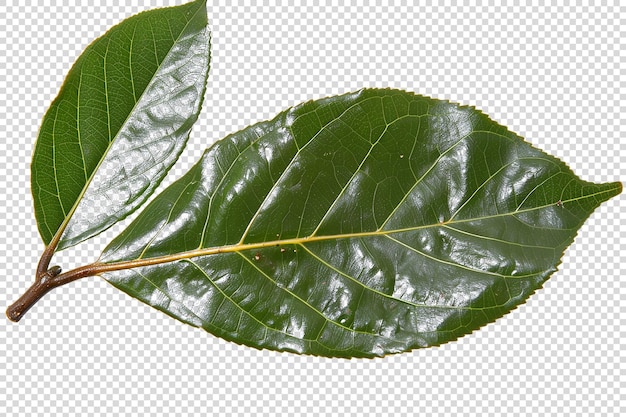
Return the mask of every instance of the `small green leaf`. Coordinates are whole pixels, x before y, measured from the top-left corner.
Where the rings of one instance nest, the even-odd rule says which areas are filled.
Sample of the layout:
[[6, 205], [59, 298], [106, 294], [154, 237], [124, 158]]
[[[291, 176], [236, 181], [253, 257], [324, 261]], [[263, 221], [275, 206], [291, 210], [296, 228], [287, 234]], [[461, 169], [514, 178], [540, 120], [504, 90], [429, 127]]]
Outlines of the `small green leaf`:
[[59, 93], [44, 117], [32, 160], [32, 189], [39, 232], [47, 246], [58, 233], [63, 233], [57, 248], [62, 249], [76, 244], [103, 231], [138, 208], [154, 190], [181, 153], [193, 124], [197, 118], [205, 90], [209, 64], [209, 38], [205, 1], [196, 1], [180, 6], [143, 12], [120, 23], [90, 45], [77, 60], [69, 72]]
[[[169, 187], [104, 251], [101, 261], [112, 267], [103, 276], [119, 289], [176, 318], [234, 342], [255, 347], [327, 356], [354, 357], [378, 356], [449, 342], [498, 318], [525, 301], [555, 271], [563, 253], [587, 217], [603, 202], [621, 192], [621, 183], [595, 184], [579, 180], [563, 162], [537, 149], [475, 109], [394, 90], [367, 90], [307, 103], [279, 114], [274, 120], [251, 126], [216, 143], [185, 176]], [[128, 269], [113, 271], [117, 261], [125, 261]]]

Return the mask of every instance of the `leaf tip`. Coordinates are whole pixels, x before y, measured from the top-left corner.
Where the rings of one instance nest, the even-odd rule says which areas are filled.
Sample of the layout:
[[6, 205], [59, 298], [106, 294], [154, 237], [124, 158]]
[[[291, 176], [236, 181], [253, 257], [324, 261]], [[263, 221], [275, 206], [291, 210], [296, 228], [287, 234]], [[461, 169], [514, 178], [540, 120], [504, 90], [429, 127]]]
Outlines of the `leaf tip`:
[[621, 181], [612, 182], [606, 183], [601, 185], [604, 191], [602, 197], [599, 202], [600, 204], [607, 201], [621, 194], [623, 190], [623, 185]]
[[602, 184], [611, 190], [617, 195], [621, 193], [623, 189], [623, 183], [620, 181], [611, 181], [613, 182], [608, 182], [604, 184]]

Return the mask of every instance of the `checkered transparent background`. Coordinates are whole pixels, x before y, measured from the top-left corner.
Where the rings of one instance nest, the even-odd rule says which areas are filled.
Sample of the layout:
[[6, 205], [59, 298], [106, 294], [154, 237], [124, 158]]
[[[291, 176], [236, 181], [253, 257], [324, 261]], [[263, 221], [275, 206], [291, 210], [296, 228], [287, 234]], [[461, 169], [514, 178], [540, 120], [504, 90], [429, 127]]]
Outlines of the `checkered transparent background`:
[[[498, 321], [452, 344], [376, 360], [335, 360], [255, 350], [229, 343], [177, 322], [122, 293], [95, 277], [50, 292], [18, 325], [0, 318], [0, 415], [260, 415], [514, 415], [615, 415], [626, 413], [626, 309], [624, 196], [604, 204], [584, 225], [559, 270], [530, 301]], [[592, 7], [563, 5], [563, 1], [549, 5], [484, 6], [473, 3], [413, 6], [407, 1], [384, 7], [357, 2], [291, 5], [267, 0], [260, 5], [208, 1], [213, 36], [213, 60], [206, 103], [187, 148], [169, 178], [179, 177], [213, 141], [302, 101], [355, 90], [365, 86], [396, 87], [476, 106], [545, 151], [564, 159], [581, 177], [597, 182], [626, 179], [626, 8], [616, 4]], [[52, 5], [42, 1], [0, 0], [0, 177], [1, 184], [0, 261], [5, 271], [0, 281], [0, 304], [3, 308], [19, 296], [30, 283], [42, 246], [36, 228], [29, 189], [29, 163], [40, 120], [72, 63], [88, 43], [123, 18], [149, 8], [175, 4], [161, 0], [126, 6], [100, 0], [89, 6], [74, 0]], [[57, 261], [68, 268], [93, 261], [109, 239], [120, 231], [123, 225], [94, 240], [61, 253]]]

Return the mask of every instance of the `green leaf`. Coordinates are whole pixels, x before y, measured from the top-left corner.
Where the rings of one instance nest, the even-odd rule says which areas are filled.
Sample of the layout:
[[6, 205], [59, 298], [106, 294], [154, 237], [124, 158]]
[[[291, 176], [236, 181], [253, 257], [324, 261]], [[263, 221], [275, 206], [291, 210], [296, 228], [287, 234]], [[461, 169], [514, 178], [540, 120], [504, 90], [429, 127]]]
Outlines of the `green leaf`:
[[579, 180], [563, 162], [537, 149], [475, 109], [395, 90], [365, 90], [351, 94], [306, 103], [279, 114], [274, 120], [251, 126], [216, 143], [185, 176], [166, 189], [104, 252], [101, 261], [111, 265], [104, 277], [119, 289], [176, 318], [234, 342], [255, 347], [327, 356], [354, 357], [378, 356], [449, 342], [498, 318], [525, 301], [553, 273], [582, 223], [600, 203], [621, 192], [621, 183], [595, 184]]
[[63, 250], [103, 231], [138, 208], [154, 190], [181, 153], [193, 124], [197, 118], [204, 95], [208, 73], [210, 33], [208, 29], [205, 1], [196, 1], [180, 6], [143, 12], [120, 23], [90, 45], [77, 60], [69, 72], [59, 93], [44, 117], [35, 149], [31, 168], [32, 188], [39, 231], [46, 245], [50, 244], [55, 236], [62, 233], [58, 248]]

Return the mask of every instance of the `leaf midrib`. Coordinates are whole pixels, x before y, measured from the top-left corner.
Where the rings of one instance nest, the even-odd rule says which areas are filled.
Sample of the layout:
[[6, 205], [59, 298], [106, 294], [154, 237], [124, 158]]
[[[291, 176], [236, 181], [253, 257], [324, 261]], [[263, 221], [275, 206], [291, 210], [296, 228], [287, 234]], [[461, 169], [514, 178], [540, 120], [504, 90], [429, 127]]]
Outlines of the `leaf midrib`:
[[[382, 236], [427, 229], [437, 227], [448, 227], [455, 224], [465, 223], [515, 215], [552, 207], [557, 203], [552, 203], [511, 212], [471, 218], [450, 220], [437, 223], [398, 229], [386, 230], [378, 229], [373, 231], [326, 235], [309, 236], [250, 243], [241, 243], [184, 251], [179, 253], [125, 261], [105, 262], [97, 262], [93, 265], [97, 268], [97, 273], [102, 273], [174, 262], [180, 260], [189, 259], [198, 257], [230, 253], [235, 253], [266, 248], [293, 245], [303, 246], [310, 243], [335, 240]], [[561, 205], [591, 198], [601, 194], [608, 194], [620, 188], [616, 185], [611, 188], [583, 196], [560, 201]], [[474, 236], [481, 238], [488, 238], [480, 235]], [[487, 273], [489, 271], [475, 271]], [[528, 245], [518, 244], [524, 246]]]

